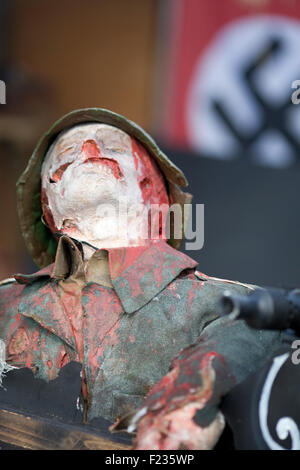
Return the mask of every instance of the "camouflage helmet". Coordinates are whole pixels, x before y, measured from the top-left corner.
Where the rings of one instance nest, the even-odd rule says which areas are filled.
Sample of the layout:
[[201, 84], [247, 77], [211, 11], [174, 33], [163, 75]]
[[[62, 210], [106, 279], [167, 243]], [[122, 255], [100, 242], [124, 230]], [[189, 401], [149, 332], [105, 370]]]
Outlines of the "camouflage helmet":
[[[180, 188], [188, 185], [186, 178], [179, 168], [177, 168], [159, 148], [153, 139], [143, 129], [133, 122], [118, 114], [108, 110], [99, 108], [85, 108], [70, 112], [54, 123], [50, 129], [41, 137], [31, 157], [25, 170], [17, 182], [17, 207], [21, 230], [27, 247], [35, 263], [41, 268], [46, 266], [54, 261], [57, 247], [57, 242], [52, 233], [43, 222], [41, 200], [41, 167], [47, 150], [60, 132], [76, 125], [91, 122], [108, 124], [119, 128], [140, 141], [150, 154], [156, 161], [166, 180], [170, 204], [176, 203], [182, 206], [190, 202], [192, 198], [190, 194], [182, 192]], [[168, 243], [175, 248], [179, 247], [183, 239], [184, 228], [187, 216], [186, 211], [182, 211], [184, 216], [182, 222], [182, 239], [169, 238]]]

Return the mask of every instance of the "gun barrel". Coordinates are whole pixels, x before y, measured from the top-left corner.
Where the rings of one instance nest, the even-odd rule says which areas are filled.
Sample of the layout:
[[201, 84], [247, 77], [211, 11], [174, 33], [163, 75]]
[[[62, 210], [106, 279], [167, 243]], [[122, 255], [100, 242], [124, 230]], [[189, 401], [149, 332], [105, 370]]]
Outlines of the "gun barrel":
[[282, 330], [291, 328], [300, 333], [300, 289], [295, 289], [288, 291], [281, 289], [272, 288], [264, 289], [259, 288], [253, 291], [248, 296], [233, 294], [229, 291], [224, 293], [221, 300], [221, 315], [235, 314], [235, 319], [244, 319], [250, 327], [260, 329], [269, 329]]

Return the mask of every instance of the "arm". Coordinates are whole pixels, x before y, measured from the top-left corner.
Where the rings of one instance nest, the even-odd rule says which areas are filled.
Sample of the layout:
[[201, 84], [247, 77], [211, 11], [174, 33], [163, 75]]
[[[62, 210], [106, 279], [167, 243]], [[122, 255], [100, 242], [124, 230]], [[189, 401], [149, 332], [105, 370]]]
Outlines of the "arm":
[[238, 383], [244, 380], [248, 375], [261, 367], [269, 357], [281, 344], [281, 334], [267, 331], [253, 330], [246, 326], [244, 321], [234, 321], [230, 318], [221, 318], [208, 325], [203, 331], [196, 344], [185, 349], [174, 359], [169, 373], [153, 387], [146, 399], [144, 406], [133, 418], [131, 428], [137, 427], [137, 436], [135, 442], [135, 449], [176, 449], [184, 447], [190, 449], [210, 449], [214, 447], [224, 427], [224, 419], [218, 408], [221, 398]]

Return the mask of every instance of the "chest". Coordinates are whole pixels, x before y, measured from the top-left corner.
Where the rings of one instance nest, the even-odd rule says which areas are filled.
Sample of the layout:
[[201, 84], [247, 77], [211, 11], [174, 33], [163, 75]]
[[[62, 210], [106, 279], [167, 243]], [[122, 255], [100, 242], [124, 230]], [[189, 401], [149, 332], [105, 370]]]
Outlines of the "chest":
[[17, 314], [6, 323], [7, 342], [9, 346], [18, 344], [18, 338], [22, 339], [24, 348], [17, 349], [19, 354], [10, 356], [10, 361], [33, 368], [37, 367], [39, 377], [48, 380], [56, 377], [60, 368], [72, 359], [82, 363], [90, 397], [91, 408], [96, 416], [105, 409], [106, 416], [110, 416], [120, 409], [119, 401], [127, 403], [133, 396], [133, 403], [145, 396], [150, 388], [167, 372], [174, 357], [182, 349], [196, 341], [205, 324], [216, 316], [214, 299], [210, 292], [198, 283], [188, 283], [184, 281], [178, 281], [171, 284], [134, 312], [130, 313], [124, 311], [122, 299], [118, 297], [114, 289], [90, 282], [81, 289], [71, 284], [62, 288], [55, 282], [36, 283], [26, 288], [16, 307]]

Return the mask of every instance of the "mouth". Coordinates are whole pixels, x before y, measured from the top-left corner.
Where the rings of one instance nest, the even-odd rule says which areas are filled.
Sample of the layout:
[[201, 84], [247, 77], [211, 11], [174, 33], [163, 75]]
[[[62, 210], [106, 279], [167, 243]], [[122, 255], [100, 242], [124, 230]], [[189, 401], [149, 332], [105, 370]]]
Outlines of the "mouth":
[[[109, 168], [113, 175], [117, 180], [123, 179], [124, 175], [120, 168], [119, 164], [116, 160], [103, 157], [89, 157], [81, 164], [84, 165], [87, 163], [91, 163], [96, 165], [100, 165], [104, 167]], [[61, 180], [63, 175], [66, 170], [73, 162], [73, 161], [62, 165], [54, 172], [52, 176], [49, 180], [50, 183], [56, 183]]]

